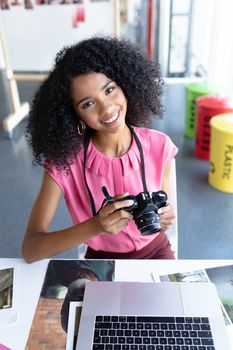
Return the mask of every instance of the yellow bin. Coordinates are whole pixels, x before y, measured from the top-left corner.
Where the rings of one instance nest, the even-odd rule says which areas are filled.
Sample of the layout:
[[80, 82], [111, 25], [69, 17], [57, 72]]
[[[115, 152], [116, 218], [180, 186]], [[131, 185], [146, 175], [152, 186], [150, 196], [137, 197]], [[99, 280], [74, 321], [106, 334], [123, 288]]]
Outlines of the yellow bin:
[[233, 113], [225, 113], [213, 117], [210, 121], [211, 128], [210, 149], [210, 163], [209, 176], [208, 180], [210, 185], [221, 191], [233, 193]]

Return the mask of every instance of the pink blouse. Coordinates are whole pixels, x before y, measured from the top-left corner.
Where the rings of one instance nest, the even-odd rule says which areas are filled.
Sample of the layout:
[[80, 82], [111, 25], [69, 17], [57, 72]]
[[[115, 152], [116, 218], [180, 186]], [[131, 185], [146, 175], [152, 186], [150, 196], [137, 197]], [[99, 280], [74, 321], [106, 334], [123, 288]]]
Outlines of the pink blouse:
[[[104, 155], [97, 150], [91, 140], [87, 151], [86, 172], [87, 182], [93, 196], [97, 212], [100, 208], [104, 199], [101, 187], [105, 186], [111, 196], [127, 192], [131, 195], [136, 195], [143, 191], [141, 172], [141, 164], [140, 153], [135, 140], [133, 139], [131, 146], [127, 153], [117, 158], [111, 157]], [[66, 204], [74, 224], [80, 223], [92, 217], [92, 211], [89, 197], [84, 180], [83, 165], [84, 151], [82, 147], [75, 160], [69, 168], [69, 173], [57, 170], [56, 167], [45, 167], [49, 174], [56, 182], [60, 186], [65, 198]], [[169, 137], [163, 133], [151, 129], [134, 127], [134, 130], [138, 137], [142, 145], [144, 157], [146, 179], [148, 191], [156, 192], [161, 189], [162, 184], [164, 167], [173, 159], [178, 150]], [[93, 249], [114, 252], [128, 252], [138, 250], [142, 248], [155, 238], [159, 233], [146, 236], [142, 236], [136, 226], [134, 220], [131, 220], [126, 228], [116, 235], [106, 233], [85, 242]]]

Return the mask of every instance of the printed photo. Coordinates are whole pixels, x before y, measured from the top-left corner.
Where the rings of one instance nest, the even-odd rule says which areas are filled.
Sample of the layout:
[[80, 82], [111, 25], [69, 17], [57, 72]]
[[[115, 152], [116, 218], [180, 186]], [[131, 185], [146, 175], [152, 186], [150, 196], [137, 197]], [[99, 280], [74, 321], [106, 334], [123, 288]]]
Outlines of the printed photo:
[[58, 350], [65, 349], [66, 345], [69, 315], [70, 302], [82, 302], [85, 288], [85, 284], [91, 281], [113, 281], [115, 277], [115, 261], [106, 260], [51, 260], [48, 265], [41, 293], [36, 311], [29, 336], [26, 349], [40, 349], [43, 343], [43, 350]]
[[69, 312], [69, 316], [67, 333], [66, 350], [75, 350], [77, 339], [80, 322], [82, 310], [82, 302], [70, 302]]
[[217, 290], [224, 319], [226, 325], [232, 325], [233, 317], [233, 266], [219, 266], [221, 267], [212, 268], [201, 270], [192, 271], [163, 275], [159, 276], [161, 282], [210, 282], [214, 283]]
[[208, 279], [206, 275], [204, 270], [198, 270], [196, 271], [186, 272], [170, 274], [166, 275], [160, 276], [160, 280], [163, 282], [208, 282]]
[[0, 272], [0, 310], [3, 309], [7, 309], [12, 307], [13, 299], [13, 274], [14, 270], [13, 268], [9, 268], [7, 269], [1, 269]]
[[233, 265], [228, 265], [230, 266], [224, 266], [206, 269], [206, 272], [211, 282], [214, 283], [217, 289], [219, 297], [228, 315], [231, 320], [232, 323], [233, 321]]

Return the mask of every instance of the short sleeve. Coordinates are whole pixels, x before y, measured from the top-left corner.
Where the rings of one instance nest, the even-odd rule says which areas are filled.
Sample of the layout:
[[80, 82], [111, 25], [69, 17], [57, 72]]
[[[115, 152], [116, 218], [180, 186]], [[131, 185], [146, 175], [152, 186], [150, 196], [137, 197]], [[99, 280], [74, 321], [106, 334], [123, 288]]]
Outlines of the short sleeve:
[[45, 162], [43, 166], [45, 171], [47, 172], [58, 185], [62, 191], [63, 193], [64, 191], [64, 184], [63, 177], [65, 174], [65, 170], [60, 169], [62, 170], [57, 169], [54, 165], [52, 165], [47, 162]]
[[178, 148], [176, 146], [172, 141], [168, 135], [164, 134], [164, 154], [163, 152], [164, 160], [164, 165], [166, 165], [175, 157], [178, 152]]

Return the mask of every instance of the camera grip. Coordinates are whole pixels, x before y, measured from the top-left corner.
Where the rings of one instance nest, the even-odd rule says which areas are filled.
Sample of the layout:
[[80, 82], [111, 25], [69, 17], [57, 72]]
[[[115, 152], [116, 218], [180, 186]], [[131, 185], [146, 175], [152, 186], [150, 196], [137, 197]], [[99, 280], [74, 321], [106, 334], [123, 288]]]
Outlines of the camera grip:
[[122, 198], [116, 199], [114, 200], [109, 194], [105, 186], [103, 186], [102, 189], [102, 191], [105, 197], [105, 199], [107, 202], [107, 203], [111, 204], [118, 201], [133, 200], [134, 202], [135, 203], [130, 206], [120, 208], [128, 212], [130, 212], [137, 207], [136, 204], [135, 200], [135, 196], [131, 195], [126, 196]]

